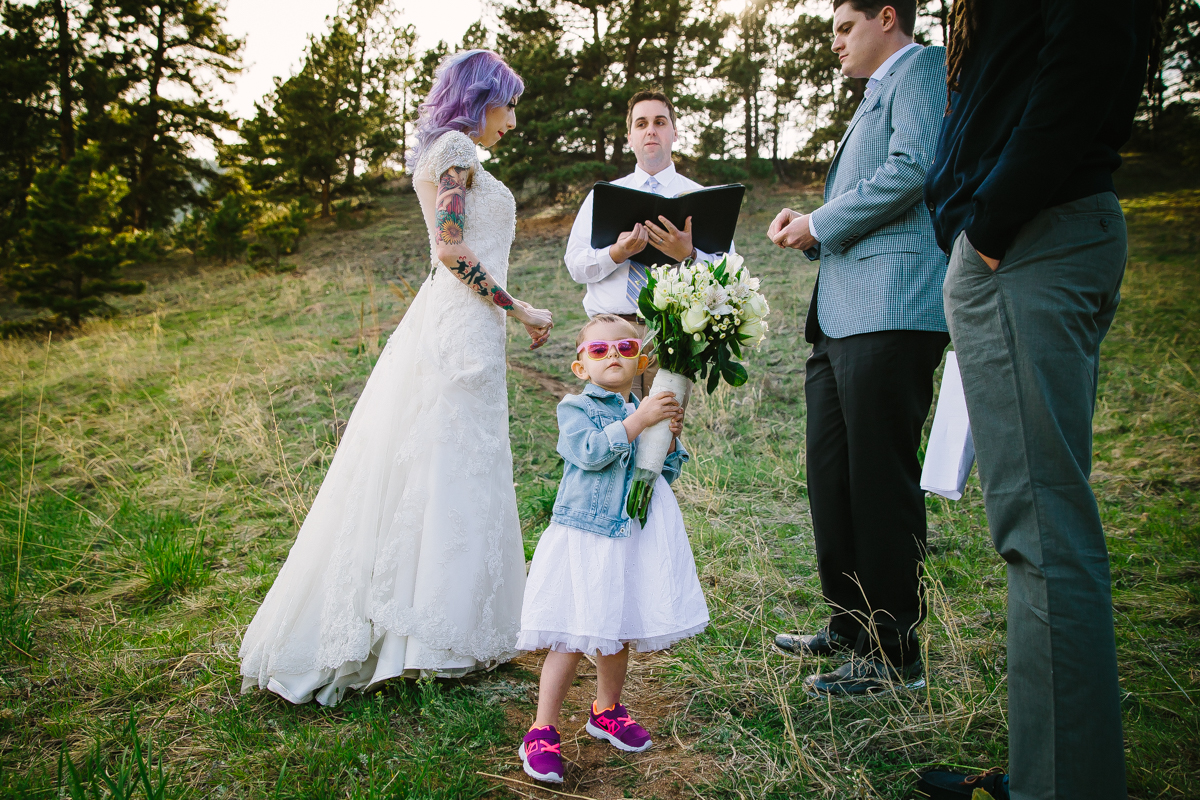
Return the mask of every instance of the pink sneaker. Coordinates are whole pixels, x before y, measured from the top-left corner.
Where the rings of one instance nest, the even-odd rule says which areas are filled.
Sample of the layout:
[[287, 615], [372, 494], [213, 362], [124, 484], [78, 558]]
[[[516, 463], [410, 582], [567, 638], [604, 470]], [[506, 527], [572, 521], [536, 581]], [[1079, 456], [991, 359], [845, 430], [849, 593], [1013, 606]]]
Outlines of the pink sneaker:
[[615, 747], [626, 752], [642, 752], [649, 749], [652, 743], [649, 733], [629, 716], [627, 709], [620, 702], [598, 714], [593, 703], [586, 726], [587, 733], [598, 739], [606, 740]]
[[560, 735], [554, 726], [549, 725], [544, 727], [531, 729], [525, 736], [519, 750], [525, 773], [536, 780], [555, 783], [563, 783], [564, 768], [561, 756]]

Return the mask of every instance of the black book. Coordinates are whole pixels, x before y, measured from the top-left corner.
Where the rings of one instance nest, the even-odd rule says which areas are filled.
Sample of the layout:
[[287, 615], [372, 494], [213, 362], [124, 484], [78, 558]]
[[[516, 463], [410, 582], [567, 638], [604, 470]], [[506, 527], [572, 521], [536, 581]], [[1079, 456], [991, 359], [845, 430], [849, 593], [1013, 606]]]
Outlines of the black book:
[[[745, 188], [742, 184], [730, 184], [699, 189], [677, 197], [666, 197], [605, 182], [597, 182], [594, 187], [591, 247], [598, 249], [608, 247], [615, 243], [621, 233], [632, 230], [634, 225], [649, 220], [662, 227], [659, 215], [665, 217], [682, 230], [688, 215], [692, 217], [693, 244], [699, 250], [712, 254], [728, 252], [732, 244]], [[676, 262], [652, 246], [648, 246], [632, 259], [649, 267]]]

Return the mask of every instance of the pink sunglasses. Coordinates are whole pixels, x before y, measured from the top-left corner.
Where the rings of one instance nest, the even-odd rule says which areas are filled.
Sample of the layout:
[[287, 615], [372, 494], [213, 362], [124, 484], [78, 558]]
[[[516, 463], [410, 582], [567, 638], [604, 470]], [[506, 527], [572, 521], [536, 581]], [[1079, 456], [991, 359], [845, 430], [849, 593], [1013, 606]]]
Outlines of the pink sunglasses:
[[577, 349], [577, 354], [581, 354], [586, 349], [589, 358], [593, 360], [599, 360], [607, 358], [614, 346], [619, 356], [629, 359], [638, 357], [641, 351], [642, 339], [628, 338], [623, 340], [610, 341], [596, 340], [583, 343]]

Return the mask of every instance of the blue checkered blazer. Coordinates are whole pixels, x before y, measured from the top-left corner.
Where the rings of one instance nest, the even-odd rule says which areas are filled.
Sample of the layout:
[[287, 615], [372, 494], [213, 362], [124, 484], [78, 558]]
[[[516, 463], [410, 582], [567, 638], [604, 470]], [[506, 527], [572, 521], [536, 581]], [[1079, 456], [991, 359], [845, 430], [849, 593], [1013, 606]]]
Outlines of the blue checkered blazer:
[[894, 63], [872, 95], [860, 105], [841, 140], [826, 181], [823, 206], [811, 214], [812, 231], [821, 244], [807, 255], [820, 259], [817, 308], [821, 328], [831, 339], [884, 330], [947, 331], [941, 290], [947, 268], [947, 258], [937, 243], [930, 216], [922, 200], [925, 176], [935, 154], [940, 123], [946, 106], [945, 50], [941, 46], [909, 50]]

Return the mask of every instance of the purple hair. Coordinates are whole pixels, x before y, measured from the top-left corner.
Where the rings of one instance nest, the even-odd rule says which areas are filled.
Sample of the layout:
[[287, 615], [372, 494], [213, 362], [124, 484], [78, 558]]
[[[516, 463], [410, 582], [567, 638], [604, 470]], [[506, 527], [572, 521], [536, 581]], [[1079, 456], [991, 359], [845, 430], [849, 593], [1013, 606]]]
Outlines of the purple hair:
[[419, 108], [417, 127], [417, 142], [408, 159], [408, 168], [414, 170], [424, 150], [445, 132], [458, 131], [470, 136], [477, 135], [482, 131], [485, 114], [489, 109], [505, 105], [523, 93], [524, 82], [499, 55], [489, 50], [476, 49], [456, 53], [446, 57], [436, 69], [431, 91]]

